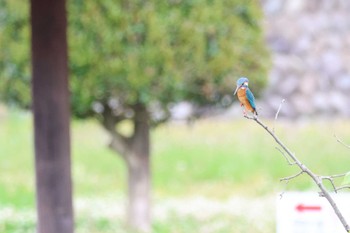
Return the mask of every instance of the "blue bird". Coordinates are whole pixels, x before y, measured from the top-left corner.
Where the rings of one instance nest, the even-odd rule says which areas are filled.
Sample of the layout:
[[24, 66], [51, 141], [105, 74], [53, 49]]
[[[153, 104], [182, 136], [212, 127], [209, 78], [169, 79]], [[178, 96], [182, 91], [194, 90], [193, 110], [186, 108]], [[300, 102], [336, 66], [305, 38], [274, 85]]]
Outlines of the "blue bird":
[[[256, 108], [255, 99], [253, 94], [248, 87], [249, 80], [245, 77], [242, 77], [238, 79], [236, 84], [237, 86], [235, 92], [234, 90], [234, 94], [235, 96], [237, 92], [237, 96], [241, 104], [246, 110], [251, 112], [256, 115], [258, 115]], [[244, 109], [243, 113], [245, 117], [247, 114], [245, 110]]]

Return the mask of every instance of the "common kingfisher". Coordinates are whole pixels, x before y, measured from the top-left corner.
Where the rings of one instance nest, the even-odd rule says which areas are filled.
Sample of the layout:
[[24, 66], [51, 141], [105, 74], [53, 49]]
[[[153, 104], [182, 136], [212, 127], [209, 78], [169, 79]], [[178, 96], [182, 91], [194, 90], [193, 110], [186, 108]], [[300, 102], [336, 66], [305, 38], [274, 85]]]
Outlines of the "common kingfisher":
[[[248, 87], [249, 80], [245, 77], [242, 77], [238, 79], [236, 85], [237, 85], [234, 95], [237, 93], [237, 96], [241, 104], [241, 106], [244, 106], [246, 110], [251, 112], [256, 115], [258, 115], [256, 108], [255, 99], [253, 94]], [[245, 110], [244, 109], [243, 113], [245, 117], [247, 114]]]

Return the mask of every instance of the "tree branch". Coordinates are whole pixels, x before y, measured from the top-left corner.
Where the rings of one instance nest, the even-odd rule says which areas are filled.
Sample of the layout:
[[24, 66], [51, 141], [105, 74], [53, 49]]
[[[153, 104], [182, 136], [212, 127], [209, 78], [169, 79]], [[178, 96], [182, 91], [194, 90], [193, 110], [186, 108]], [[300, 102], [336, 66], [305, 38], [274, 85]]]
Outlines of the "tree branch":
[[129, 150], [130, 152], [130, 147], [129, 138], [127, 138], [121, 135], [116, 131], [113, 133], [111, 133], [111, 141], [109, 145], [109, 148], [117, 152], [122, 158], [127, 159], [127, 154]]
[[275, 118], [273, 126], [273, 130], [272, 130], [274, 133], [275, 129], [275, 123], [278, 118], [279, 114], [283, 104], [285, 101], [285, 99], [282, 99], [278, 109], [275, 115]]
[[295, 162], [291, 162], [287, 156], [285, 154], [279, 147], [275, 147], [284, 157], [289, 165], [292, 165], [290, 166], [297, 164]]
[[335, 139], [336, 137], [337, 142], [338, 142], [344, 146], [350, 149], [350, 145], [345, 144], [345, 143], [338, 138], [336, 134], [334, 134]]
[[110, 148], [118, 153], [125, 159], [126, 159], [125, 155], [126, 157], [127, 152], [130, 148], [130, 138], [126, 137], [119, 133], [116, 129], [116, 125], [125, 118], [118, 116], [114, 116], [112, 109], [111, 109], [107, 106], [106, 105], [102, 114], [103, 116], [102, 122], [101, 122], [105, 129], [110, 133], [111, 137], [111, 141], [109, 145], [109, 149]]
[[293, 179], [303, 174], [304, 172], [305, 171], [300, 171], [300, 172], [292, 176], [287, 177], [279, 179], [281, 180], [279, 181], [284, 181], [288, 182]]
[[327, 176], [320, 176], [318, 177], [322, 180], [328, 180], [332, 185], [334, 191], [336, 194], [339, 189], [336, 186], [334, 182], [334, 179], [338, 178], [342, 178], [342, 177], [346, 176], [347, 173], [342, 174]]
[[337, 191], [344, 189], [350, 189], [350, 185], [343, 185], [345, 186], [341, 186], [337, 188]]
[[[347, 232], [350, 232], [350, 227], [340, 211], [338, 207], [333, 199], [330, 194], [325, 187], [322, 182], [322, 179], [318, 176], [317, 176], [305, 165], [290, 151], [274, 133], [274, 132], [269, 129], [266, 125], [257, 118], [257, 116], [250, 117], [248, 116], [244, 116], [248, 119], [253, 120], [269, 133], [276, 142], [286, 153], [290, 158], [300, 169], [301, 170], [299, 174], [293, 176], [288, 178], [287, 180], [293, 179], [303, 173], [306, 173], [314, 181], [321, 191], [322, 196], [325, 197], [331, 206]], [[348, 187], [341, 187], [343, 189]]]
[[330, 177], [320, 177], [322, 181], [323, 180], [325, 179], [328, 180], [331, 184], [335, 193], [337, 193], [337, 189], [335, 183], [334, 184], [334, 179]]

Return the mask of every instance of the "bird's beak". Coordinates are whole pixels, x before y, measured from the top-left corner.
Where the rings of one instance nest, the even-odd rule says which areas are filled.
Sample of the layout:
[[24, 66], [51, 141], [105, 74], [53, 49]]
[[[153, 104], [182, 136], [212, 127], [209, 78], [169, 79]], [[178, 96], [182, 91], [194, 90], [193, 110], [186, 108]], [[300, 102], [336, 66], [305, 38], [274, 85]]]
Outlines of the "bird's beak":
[[233, 95], [237, 95], [236, 94], [240, 86], [237, 85], [236, 90], [235, 90]]

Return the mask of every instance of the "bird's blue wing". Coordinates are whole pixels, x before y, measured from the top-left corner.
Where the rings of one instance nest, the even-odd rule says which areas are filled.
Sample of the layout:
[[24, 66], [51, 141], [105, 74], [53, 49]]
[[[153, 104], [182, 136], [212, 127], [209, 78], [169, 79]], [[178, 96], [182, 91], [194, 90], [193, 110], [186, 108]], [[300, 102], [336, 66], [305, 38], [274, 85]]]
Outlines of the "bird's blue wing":
[[255, 109], [256, 109], [255, 100], [253, 93], [251, 92], [249, 88], [247, 88], [246, 91], [246, 95], [249, 102], [251, 106]]

